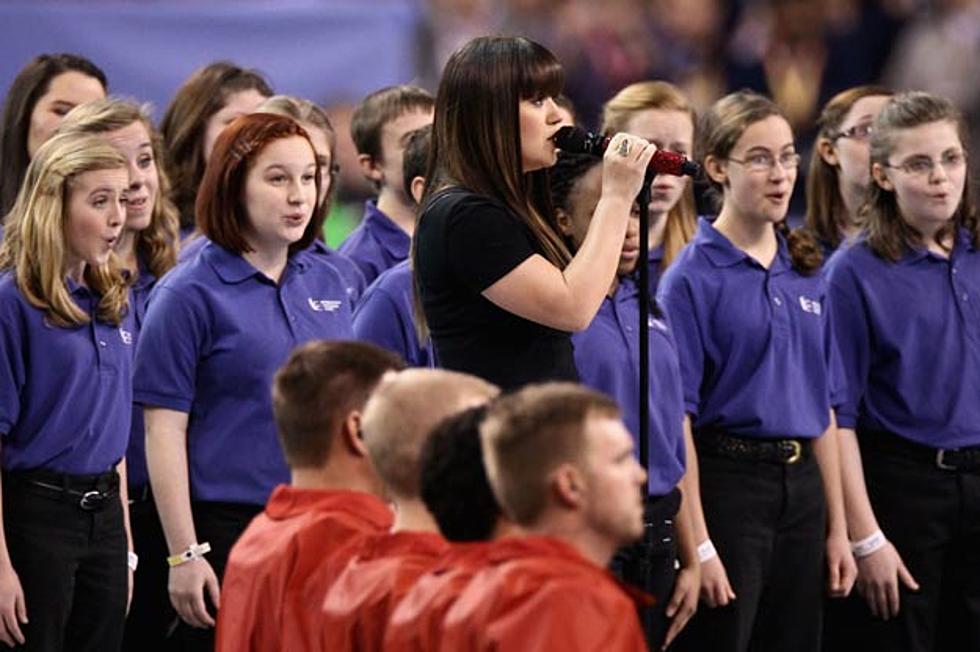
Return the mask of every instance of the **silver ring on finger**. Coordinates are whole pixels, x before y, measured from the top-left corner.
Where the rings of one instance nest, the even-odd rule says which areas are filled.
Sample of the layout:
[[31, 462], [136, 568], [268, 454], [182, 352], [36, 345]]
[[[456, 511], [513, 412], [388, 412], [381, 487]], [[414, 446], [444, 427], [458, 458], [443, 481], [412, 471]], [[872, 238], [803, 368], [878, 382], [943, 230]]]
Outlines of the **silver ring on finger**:
[[625, 139], [621, 140], [618, 146], [617, 151], [620, 156], [624, 157], [628, 156], [630, 149], [630, 144], [628, 140], [624, 138]]

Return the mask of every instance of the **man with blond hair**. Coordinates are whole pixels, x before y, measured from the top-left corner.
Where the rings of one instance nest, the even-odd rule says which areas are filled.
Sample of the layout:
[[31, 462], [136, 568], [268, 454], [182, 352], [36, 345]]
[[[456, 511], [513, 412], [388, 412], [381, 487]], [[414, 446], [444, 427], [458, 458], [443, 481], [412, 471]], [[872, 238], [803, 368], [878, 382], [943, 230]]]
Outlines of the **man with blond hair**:
[[617, 548], [643, 535], [643, 490], [646, 474], [636, 461], [631, 436], [623, 424], [616, 404], [604, 395], [573, 384], [553, 383], [530, 386], [494, 402], [481, 429], [484, 457], [491, 486], [505, 513], [528, 534], [496, 542], [485, 567], [476, 573], [444, 618], [440, 650], [488, 650], [492, 649], [633, 651], [647, 648], [634, 603], [605, 569]]

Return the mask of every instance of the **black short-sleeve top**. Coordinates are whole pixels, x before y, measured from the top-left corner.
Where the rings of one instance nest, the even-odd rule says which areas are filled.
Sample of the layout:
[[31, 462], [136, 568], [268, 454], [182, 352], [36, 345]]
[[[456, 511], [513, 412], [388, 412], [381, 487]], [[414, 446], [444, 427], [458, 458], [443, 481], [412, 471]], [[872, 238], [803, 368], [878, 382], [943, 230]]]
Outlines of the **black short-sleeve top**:
[[554, 329], [526, 319], [500, 308], [483, 296], [482, 292], [513, 270], [529, 257], [543, 251], [530, 229], [500, 201], [459, 188], [442, 190], [429, 199], [423, 208], [416, 231], [415, 268], [423, 307], [439, 366], [480, 376], [508, 391], [529, 383], [551, 380], [577, 380], [570, 333]]

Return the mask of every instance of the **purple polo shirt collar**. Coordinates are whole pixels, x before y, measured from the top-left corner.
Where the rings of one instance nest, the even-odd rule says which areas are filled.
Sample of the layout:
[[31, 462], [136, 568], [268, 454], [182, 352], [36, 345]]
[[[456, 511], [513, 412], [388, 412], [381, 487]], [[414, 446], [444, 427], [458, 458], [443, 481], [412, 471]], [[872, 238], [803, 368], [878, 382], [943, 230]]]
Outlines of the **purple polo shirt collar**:
[[[222, 281], [228, 284], [237, 284], [256, 276], [271, 283], [272, 281], [253, 266], [242, 256], [234, 254], [223, 247], [212, 242], [208, 242], [202, 250], [206, 262], [215, 272]], [[294, 254], [287, 259], [286, 269], [298, 273], [305, 272], [309, 265], [302, 255]]]
[[401, 260], [408, 258], [411, 243], [411, 239], [406, 232], [378, 208], [374, 200], [368, 200], [365, 204], [364, 221], [369, 229], [376, 235], [380, 245], [391, 257]]
[[[699, 218], [699, 227], [694, 240], [702, 246], [701, 250], [710, 263], [718, 268], [724, 268], [731, 267], [743, 262], [753, 266], [761, 268], [761, 264], [756, 260], [737, 247], [705, 218]], [[785, 241], [781, 235], [777, 233], [778, 249], [772, 265], [768, 270], [770, 274], [779, 274], [790, 270], [792, 266]]]
[[[916, 264], [928, 258], [940, 260], [949, 260], [930, 252], [926, 247], [916, 247], [907, 249], [897, 263], [908, 266]], [[954, 240], [954, 245], [949, 258], [952, 258], [964, 251], [975, 251], [976, 249], [968, 231], [962, 228], [957, 231]]]

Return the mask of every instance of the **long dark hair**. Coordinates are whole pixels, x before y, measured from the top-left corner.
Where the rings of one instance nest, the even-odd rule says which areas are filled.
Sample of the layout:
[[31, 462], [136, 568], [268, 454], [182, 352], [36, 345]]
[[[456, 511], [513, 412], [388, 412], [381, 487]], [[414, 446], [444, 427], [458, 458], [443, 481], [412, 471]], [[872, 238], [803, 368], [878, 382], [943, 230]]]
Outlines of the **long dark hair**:
[[[896, 132], [935, 122], [948, 121], [956, 125], [962, 147], [970, 142], [965, 122], [961, 113], [948, 98], [923, 92], [911, 92], [897, 95], [887, 103], [875, 121], [870, 144], [871, 163], [885, 166], [894, 149]], [[867, 243], [874, 253], [895, 263], [908, 250], [923, 244], [921, 234], [902, 218], [894, 192], [886, 190], [873, 180], [870, 188], [862, 219], [867, 233]], [[975, 246], [980, 244], [980, 225], [977, 218], [968, 169], [962, 198], [953, 219], [936, 234], [936, 241], [940, 246], [962, 226], [969, 231]]]
[[230, 62], [220, 61], [208, 65], [194, 72], [178, 90], [167, 109], [161, 121], [160, 128], [166, 150], [165, 168], [173, 186], [173, 199], [180, 213], [181, 227], [185, 228], [194, 227], [194, 208], [198, 187], [203, 177], [206, 163], [203, 158], [204, 135], [207, 122], [211, 116], [220, 111], [231, 94], [242, 91], [255, 90], [267, 98], [273, 96], [273, 90], [259, 71], [242, 68]]
[[460, 186], [477, 193], [499, 199], [529, 227], [549, 261], [562, 269], [572, 257], [562, 239], [547, 222], [552, 212], [547, 169], [524, 173], [522, 169], [519, 115], [519, 102], [523, 99], [559, 96], [563, 84], [563, 70], [557, 58], [542, 45], [521, 37], [480, 37], [472, 40], [453, 53], [445, 67], [436, 98], [433, 132], [423, 204], [438, 190], [451, 186]]
[[820, 153], [820, 144], [824, 141], [833, 143], [840, 138], [840, 127], [856, 103], [865, 97], [890, 96], [894, 94], [884, 87], [869, 85], [850, 88], [835, 95], [825, 106], [817, 122], [819, 131], [812, 151], [806, 183], [806, 195], [807, 201], [805, 225], [820, 240], [837, 249], [842, 239], [841, 226], [847, 210], [841, 197], [839, 186], [839, 170], [825, 161]]
[[[772, 116], [786, 118], [783, 112], [772, 100], [755, 92], [744, 90], [726, 96], [714, 103], [706, 113], [699, 129], [699, 155], [702, 159], [709, 155], [719, 159], [727, 159], [744, 132], [753, 124]], [[793, 266], [800, 273], [808, 275], [817, 271], [823, 263], [822, 251], [813, 234], [803, 229], [790, 230], [784, 218], [774, 227], [786, 240]], [[721, 185], [711, 179], [713, 192], [720, 198], [722, 191]]]
[[76, 54], [63, 53], [59, 54], [41, 54], [29, 62], [17, 75], [6, 95], [0, 133], [0, 217], [6, 215], [14, 204], [30, 160], [27, 147], [32, 113], [38, 101], [49, 89], [52, 80], [60, 74], [71, 71], [82, 73], [99, 81], [103, 88], [107, 90], [107, 81], [105, 73], [91, 61]]

